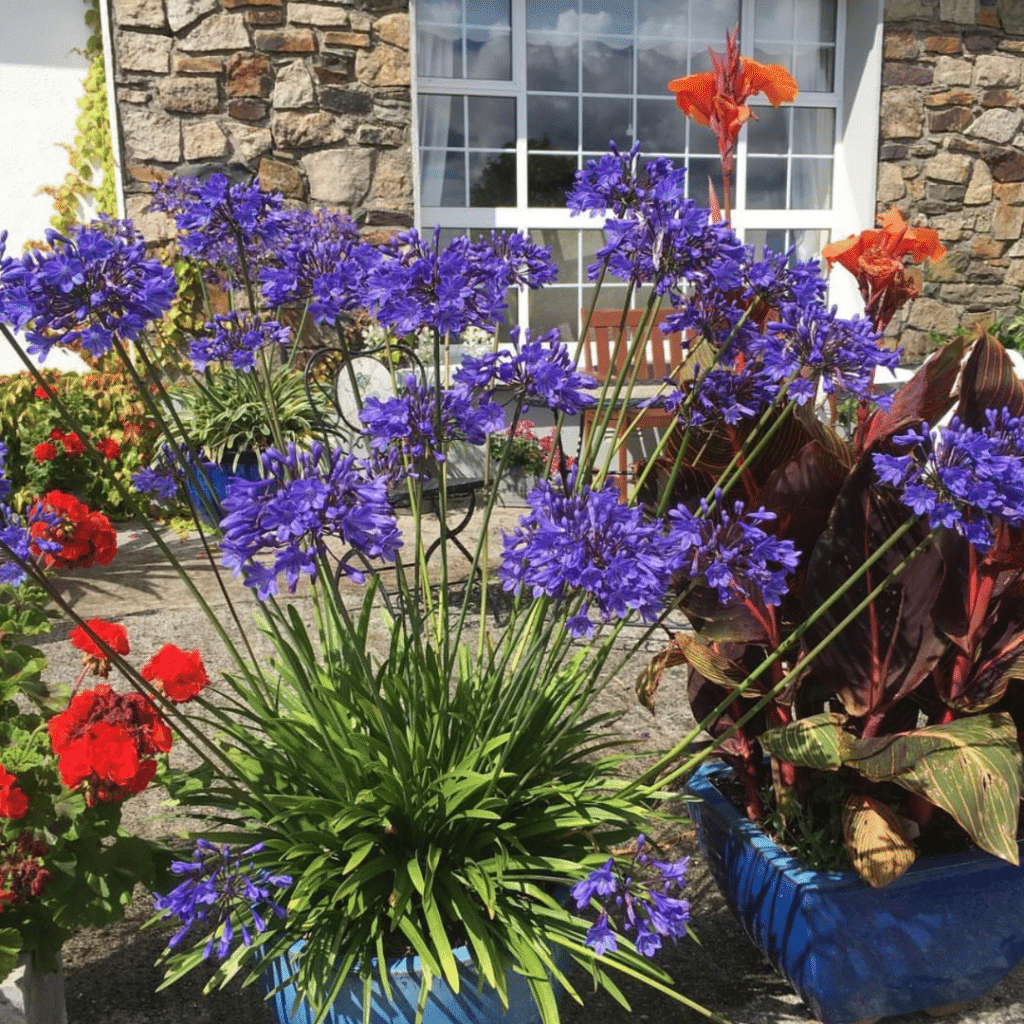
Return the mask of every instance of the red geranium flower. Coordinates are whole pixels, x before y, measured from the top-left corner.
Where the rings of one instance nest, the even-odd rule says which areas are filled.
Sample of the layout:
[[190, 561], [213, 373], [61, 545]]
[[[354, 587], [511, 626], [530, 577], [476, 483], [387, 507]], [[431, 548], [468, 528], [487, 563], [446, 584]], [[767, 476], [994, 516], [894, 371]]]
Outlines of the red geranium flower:
[[34, 446], [33, 455], [36, 461], [40, 462], [44, 462], [52, 460], [57, 457], [57, 451], [55, 445], [50, 442], [42, 442]]
[[63, 435], [61, 439], [67, 454], [73, 456], [84, 453], [85, 447], [77, 433], [73, 432], [68, 434]]
[[171, 644], [166, 644], [141, 671], [142, 677], [148, 681], [154, 682], [163, 694], [170, 700], [176, 702], [186, 701], [194, 697], [208, 685], [210, 681], [205, 670], [199, 651], [186, 652]]
[[[43, 557], [46, 566], [59, 569], [78, 568], [90, 568], [93, 564], [108, 565], [116, 553], [116, 534], [107, 517], [101, 513], [90, 511], [88, 507], [72, 496], [59, 491], [50, 491], [34, 505], [29, 512], [30, 532], [35, 540], [45, 540], [61, 544], [61, 551], [57, 553], [43, 550], [35, 543], [31, 549], [34, 555]], [[48, 521], [54, 516], [58, 517], [56, 524]]]
[[26, 814], [29, 804], [28, 796], [16, 786], [17, 779], [0, 764], [0, 817], [12, 819], [20, 819]]
[[170, 730], [151, 701], [137, 693], [117, 694], [106, 683], [75, 695], [67, 709], [49, 720], [48, 729], [63, 783], [70, 788], [84, 787], [87, 806], [93, 806], [100, 801], [119, 801], [144, 789], [155, 775], [156, 765], [151, 755], [170, 751], [172, 738]]
[[112, 460], [118, 457], [121, 453], [120, 447], [116, 441], [111, 438], [106, 438], [96, 443], [96, 449], [108, 460]]
[[62, 441], [64, 437], [64, 432], [58, 428], [54, 428], [50, 434], [50, 440], [55, 441]]
[[38, 384], [35, 388], [33, 393], [35, 398], [46, 401], [49, 401], [49, 396], [45, 388]]
[[[84, 652], [83, 664], [90, 665], [94, 674], [105, 678], [109, 676], [111, 664], [108, 657], [83, 627], [79, 626], [72, 630], [69, 637], [72, 645]], [[107, 622], [101, 619], [93, 618], [87, 623], [93, 632], [116, 653], [122, 656], [127, 655], [130, 650], [125, 627], [121, 625]]]

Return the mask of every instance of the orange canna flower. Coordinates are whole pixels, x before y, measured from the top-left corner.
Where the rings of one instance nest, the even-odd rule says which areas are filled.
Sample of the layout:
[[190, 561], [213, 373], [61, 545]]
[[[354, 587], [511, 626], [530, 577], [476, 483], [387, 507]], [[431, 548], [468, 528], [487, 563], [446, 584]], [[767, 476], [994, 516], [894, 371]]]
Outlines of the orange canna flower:
[[766, 65], [741, 57], [740, 61], [744, 85], [743, 92], [744, 99], [752, 95], [763, 94], [774, 107], [778, 107], [783, 103], [793, 102], [799, 91], [797, 84], [790, 74], [781, 65]]
[[941, 260], [946, 252], [935, 230], [924, 228], [910, 228], [895, 207], [880, 218], [881, 228], [868, 230], [828, 245], [821, 251], [830, 268], [837, 262], [855, 276], [865, 303], [866, 312], [879, 332], [883, 331], [901, 306], [920, 294], [920, 278], [915, 272], [908, 271], [907, 260], [917, 263]]

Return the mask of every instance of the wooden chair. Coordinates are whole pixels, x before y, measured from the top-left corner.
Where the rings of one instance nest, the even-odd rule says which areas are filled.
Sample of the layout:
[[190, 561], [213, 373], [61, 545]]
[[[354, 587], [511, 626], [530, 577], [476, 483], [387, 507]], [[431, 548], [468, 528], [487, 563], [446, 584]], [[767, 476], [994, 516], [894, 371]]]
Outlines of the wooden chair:
[[[629, 403], [619, 400], [610, 414], [607, 426], [615, 444], [622, 441], [618, 448], [618, 472], [614, 473], [622, 501], [627, 499], [630, 470], [624, 434], [645, 429], [665, 429], [672, 423], [673, 415], [662, 409], [641, 409], [638, 402], [655, 394], [665, 378], [673, 375], [684, 364], [685, 354], [681, 332], [666, 335], [655, 323], [649, 330], [645, 350], [636, 357], [641, 359]], [[585, 369], [602, 385], [608, 381], [610, 389], [621, 380], [628, 387], [632, 368], [626, 366], [626, 359], [642, 317], [643, 310], [628, 310], [623, 324], [623, 310], [594, 310], [583, 347]], [[584, 413], [582, 424], [582, 439], [586, 437], [607, 411], [598, 406]], [[581, 311], [581, 323], [586, 323], [588, 310]], [[623, 335], [620, 343], [620, 328]]]

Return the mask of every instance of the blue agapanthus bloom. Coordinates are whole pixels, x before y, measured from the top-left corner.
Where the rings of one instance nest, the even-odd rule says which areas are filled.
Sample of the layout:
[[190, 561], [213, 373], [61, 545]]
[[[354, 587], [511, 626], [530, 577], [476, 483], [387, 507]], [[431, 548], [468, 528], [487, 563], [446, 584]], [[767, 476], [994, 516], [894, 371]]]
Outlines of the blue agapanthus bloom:
[[[496, 403], [464, 386], [440, 390], [440, 416], [438, 416], [438, 392], [436, 388], [420, 384], [415, 375], [407, 375], [400, 395], [387, 399], [367, 397], [360, 415], [373, 451], [393, 482], [405, 475], [405, 464], [425, 459], [444, 462], [446, 449], [452, 442], [460, 441], [473, 445], [484, 445], [489, 435], [505, 428], [504, 412]], [[416, 465], [409, 465], [409, 470], [416, 472]]]
[[612, 858], [572, 888], [572, 894], [578, 910], [584, 910], [595, 900], [602, 910], [586, 937], [585, 944], [600, 955], [617, 950], [618, 946], [615, 929], [634, 936], [635, 949], [643, 956], [652, 957], [661, 947], [663, 938], [675, 939], [687, 936], [690, 917], [690, 904], [676, 895], [685, 885], [689, 857], [675, 862], [661, 862], [645, 852], [645, 836], [639, 835], [633, 862], [643, 870], [643, 877], [628, 875], [616, 869]]
[[642, 509], [623, 505], [612, 482], [595, 492], [588, 485], [573, 494], [571, 481], [567, 490], [560, 481], [542, 480], [526, 499], [531, 512], [521, 517], [519, 527], [504, 536], [500, 575], [504, 589], [517, 594], [526, 589], [535, 597], [545, 596], [560, 599], [582, 594], [585, 604], [566, 622], [567, 631], [574, 636], [588, 636], [593, 632], [592, 609], [602, 621], [625, 617], [635, 611], [646, 621], [653, 621], [661, 611], [672, 570], [671, 545], [657, 524], [645, 522]]
[[[557, 279], [558, 267], [551, 257], [551, 247], [536, 244], [529, 235], [523, 232], [491, 232], [489, 236], [480, 236], [474, 248], [483, 262], [489, 263], [499, 282], [506, 288], [512, 287], [538, 289]], [[493, 256], [493, 262], [487, 259], [488, 255]]]
[[275, 343], [285, 347], [291, 344], [291, 331], [276, 320], [262, 319], [245, 312], [233, 311], [227, 314], [215, 316], [214, 321], [203, 326], [208, 333], [193, 339], [190, 344], [190, 358], [196, 370], [203, 371], [212, 362], [229, 361], [236, 371], [249, 372], [255, 368], [256, 354], [260, 349]]
[[715, 507], [712, 512], [706, 500], [701, 501], [699, 515], [682, 506], [669, 512], [669, 535], [675, 550], [675, 568], [692, 581], [702, 581], [717, 590], [719, 601], [724, 605], [736, 604], [751, 599], [772, 606], [778, 605], [786, 592], [786, 576], [799, 565], [799, 553], [791, 541], [779, 539], [767, 533], [759, 524], [775, 520], [775, 514], [763, 509], [748, 512], [741, 501], [735, 502], [731, 513], [724, 507], [720, 490], [715, 492]]
[[201, 470], [207, 473], [216, 468], [215, 464], [203, 458], [200, 451], [200, 462], [198, 467], [187, 445], [179, 443], [177, 451], [165, 443], [148, 465], [133, 473], [133, 484], [140, 493], [147, 494], [166, 504], [171, 504], [183, 495], [185, 486], [189, 479], [201, 480]]
[[926, 516], [931, 527], [956, 530], [983, 553], [992, 543], [992, 519], [999, 520], [1013, 527], [1024, 525], [1024, 417], [1013, 417], [1006, 408], [986, 411], [986, 426], [975, 430], [954, 417], [948, 426], [932, 431], [925, 422], [892, 439], [896, 447], [909, 450], [906, 455], [873, 454], [874, 468], [881, 482], [899, 488], [901, 502], [916, 514]]
[[103, 218], [88, 225], [73, 227], [66, 236], [49, 229], [46, 234], [51, 250], [29, 252], [19, 259], [0, 258], [0, 319], [25, 332], [28, 351], [43, 362], [53, 346], [77, 344], [96, 357], [111, 350], [115, 339], [134, 342], [151, 322], [163, 316], [175, 299], [176, 285], [173, 271], [146, 257], [145, 241], [129, 222]]
[[[7, 446], [0, 441], [0, 583], [19, 587], [27, 578], [26, 572], [20, 563], [30, 563], [33, 559], [32, 547], [44, 552], [57, 553], [63, 547], [60, 543], [42, 536], [35, 538], [31, 537], [30, 527], [32, 522], [42, 522], [52, 529], [59, 525], [59, 515], [41, 502], [37, 502], [28, 519], [15, 513], [7, 503], [13, 488], [6, 474]], [[4, 240], [0, 235], [0, 244]]]
[[[256, 590], [261, 601], [278, 592], [278, 576], [283, 573], [293, 593], [302, 574], [315, 581], [318, 574], [318, 561], [328, 556], [327, 539], [332, 536], [367, 559], [393, 561], [402, 541], [384, 479], [372, 477], [354, 456], [338, 450], [327, 452], [322, 444], [314, 442], [308, 451], [300, 451], [290, 442], [285, 453], [270, 449], [261, 456], [265, 479], [254, 481], [232, 478], [223, 505], [221, 550], [224, 565], [244, 577], [245, 585]], [[361, 581], [362, 573], [343, 561], [341, 571]], [[262, 562], [259, 555], [273, 555], [272, 564]]]
[[510, 389], [523, 403], [523, 407], [540, 406], [569, 415], [576, 415], [595, 404], [595, 397], [587, 392], [598, 387], [597, 381], [589, 375], [578, 371], [565, 343], [561, 339], [557, 328], [533, 340], [528, 330], [522, 336], [518, 327], [512, 330], [513, 349], [503, 348], [479, 357], [465, 356], [453, 377], [457, 383], [486, 390], [499, 386]]
[[255, 866], [255, 858], [264, 848], [262, 842], [237, 852], [226, 844], [218, 846], [200, 838], [196, 842], [192, 860], [171, 862], [171, 873], [185, 877], [183, 881], [166, 895], [155, 894], [154, 909], [163, 912], [162, 917], [177, 917], [182, 924], [167, 943], [171, 949], [177, 948], [194, 928], [211, 932], [202, 957], [207, 960], [214, 953], [222, 961], [230, 954], [237, 927], [244, 945], [252, 946], [253, 934], [263, 934], [267, 929], [267, 914], [283, 920], [287, 911], [277, 900], [276, 892], [293, 884], [290, 876], [270, 873]]

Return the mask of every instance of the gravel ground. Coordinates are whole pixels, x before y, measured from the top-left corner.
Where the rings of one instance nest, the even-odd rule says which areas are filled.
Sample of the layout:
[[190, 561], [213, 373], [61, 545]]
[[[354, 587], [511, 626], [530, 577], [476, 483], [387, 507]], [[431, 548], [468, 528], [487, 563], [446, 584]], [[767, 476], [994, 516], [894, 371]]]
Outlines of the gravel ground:
[[[105, 929], [82, 932], [65, 945], [66, 988], [69, 1024], [269, 1024], [273, 1019], [256, 988], [234, 987], [205, 997], [201, 991], [209, 975], [198, 972], [168, 989], [156, 993], [161, 977], [154, 963], [170, 931], [169, 927], [140, 928], [152, 912], [149, 896], [140, 890], [123, 921]], [[726, 908], [698, 855], [692, 861], [688, 896], [700, 945], [686, 942], [664, 951], [658, 961], [675, 980], [680, 993], [739, 1024], [794, 1024], [814, 1020], [807, 1009], [753, 947]], [[117, 619], [127, 626], [134, 657], [140, 665], [166, 641], [201, 650], [211, 678], [231, 665], [216, 635], [149, 540], [129, 529], [121, 532], [119, 557], [107, 569], [79, 573], [68, 578], [64, 593], [81, 615]], [[628, 710], [619, 729], [652, 751], [666, 747], [692, 725], [681, 672], [668, 673], [659, 694], [656, 717], [638, 706], [632, 688], [640, 662], [629, 665], [603, 696], [609, 706]], [[638, 985], [621, 985], [633, 1007], [632, 1016], [602, 993], [590, 993], [588, 979], [582, 974], [575, 979], [584, 997], [583, 1005], [563, 1002], [564, 1024], [618, 1024], [628, 1019], [686, 1024], [704, 1019], [698, 1013]], [[981, 1002], [945, 1018], [951, 1024], [1024, 1024], [1024, 966], [1020, 966]], [[125, 804], [125, 825], [141, 834], [166, 838], [179, 834], [182, 826], [161, 805], [159, 791], [149, 791]], [[73, 681], [80, 665], [78, 654], [66, 641], [67, 628], [62, 624], [41, 645], [49, 658], [48, 680], [56, 685]], [[198, 544], [170, 539], [180, 557], [200, 568]], [[697, 852], [692, 831], [685, 830], [672, 838], [680, 855]], [[932, 1018], [922, 1013], [888, 1019], [887, 1024], [922, 1024]], [[201, 590], [216, 604], [219, 596], [211, 573], [204, 573]]]

